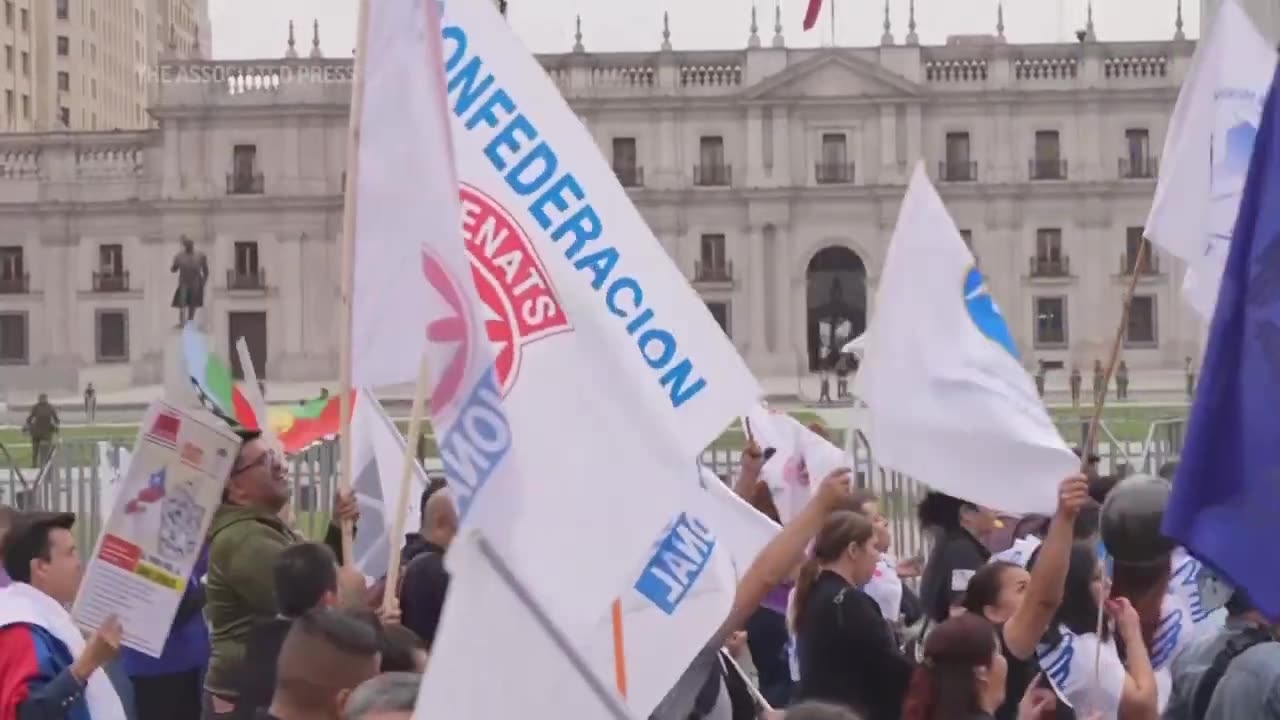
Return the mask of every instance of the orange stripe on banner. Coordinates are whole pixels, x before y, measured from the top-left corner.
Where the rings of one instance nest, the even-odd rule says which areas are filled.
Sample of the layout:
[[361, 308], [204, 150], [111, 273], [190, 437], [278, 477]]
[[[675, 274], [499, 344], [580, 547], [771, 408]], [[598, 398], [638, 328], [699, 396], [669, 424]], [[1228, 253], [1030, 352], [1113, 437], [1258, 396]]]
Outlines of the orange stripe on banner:
[[615, 678], [616, 686], [620, 696], [625, 699], [627, 695], [627, 679], [621, 602], [620, 598], [613, 601], [612, 610], [613, 642], [615, 661]]

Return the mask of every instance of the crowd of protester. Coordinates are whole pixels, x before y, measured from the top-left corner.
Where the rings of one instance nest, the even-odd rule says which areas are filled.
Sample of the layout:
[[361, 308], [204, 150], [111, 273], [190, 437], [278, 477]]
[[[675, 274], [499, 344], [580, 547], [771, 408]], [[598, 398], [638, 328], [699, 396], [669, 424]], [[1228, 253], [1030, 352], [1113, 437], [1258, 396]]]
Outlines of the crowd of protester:
[[[1111, 579], [1099, 551], [1103, 503], [1118, 485], [1087, 466], [1084, 474], [1063, 479], [1051, 518], [1020, 518], [1001, 548], [988, 541], [1000, 520], [990, 509], [932, 492], [914, 509], [933, 538], [927, 560], [893, 558], [882, 500], [838, 471], [819, 482], [808, 505], [788, 521], [742, 576], [731, 611], [649, 720], [981, 720], [1039, 720], [1101, 717], [1203, 720], [1280, 717], [1280, 646], [1272, 626], [1238, 590], [1231, 595], [1226, 622], [1167, 647], [1160, 625], [1172, 566], [1189, 559], [1175, 547], [1151, 563], [1115, 568]], [[255, 433], [245, 432], [219, 507], [159, 658], [122, 648], [121, 623], [111, 619], [85, 639], [65, 611], [75, 599], [83, 569], [71, 514], [0, 511], [3, 572], [0, 594], [0, 720], [173, 720], [391, 720], [412, 717], [450, 580], [443, 560], [459, 524], [456, 509], [445, 483], [433, 480], [419, 500], [421, 527], [403, 539], [400, 581], [370, 580], [342, 562], [340, 523], [358, 524], [357, 506], [347, 494], [337, 498], [326, 543], [307, 542], [281, 518], [291, 493], [283, 461]], [[733, 488], [775, 522], [779, 515], [760, 473], [768, 454], [753, 445], [745, 450]], [[1069, 684], [1041, 667], [1073, 642], [1075, 653], [1092, 647], [1097, 677]]]

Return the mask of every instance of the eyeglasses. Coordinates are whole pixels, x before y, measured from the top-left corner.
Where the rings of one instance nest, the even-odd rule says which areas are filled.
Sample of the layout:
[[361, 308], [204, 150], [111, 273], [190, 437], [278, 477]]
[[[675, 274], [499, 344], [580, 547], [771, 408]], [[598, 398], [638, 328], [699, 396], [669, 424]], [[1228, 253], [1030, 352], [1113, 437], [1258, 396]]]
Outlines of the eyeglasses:
[[275, 450], [268, 450], [254, 460], [238, 468], [233, 468], [231, 474], [236, 475], [262, 465], [266, 465], [271, 468], [278, 464], [278, 459]]

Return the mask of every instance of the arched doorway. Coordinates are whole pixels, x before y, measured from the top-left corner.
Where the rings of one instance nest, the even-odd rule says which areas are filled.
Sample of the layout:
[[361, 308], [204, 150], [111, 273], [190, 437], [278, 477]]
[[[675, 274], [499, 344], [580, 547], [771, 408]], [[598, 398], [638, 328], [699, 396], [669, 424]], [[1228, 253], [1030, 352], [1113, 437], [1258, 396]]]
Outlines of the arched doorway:
[[841, 346], [865, 332], [867, 316], [866, 268], [861, 258], [854, 251], [842, 246], [828, 246], [814, 255], [806, 268], [807, 316], [807, 344], [810, 370], [829, 369], [835, 366]]

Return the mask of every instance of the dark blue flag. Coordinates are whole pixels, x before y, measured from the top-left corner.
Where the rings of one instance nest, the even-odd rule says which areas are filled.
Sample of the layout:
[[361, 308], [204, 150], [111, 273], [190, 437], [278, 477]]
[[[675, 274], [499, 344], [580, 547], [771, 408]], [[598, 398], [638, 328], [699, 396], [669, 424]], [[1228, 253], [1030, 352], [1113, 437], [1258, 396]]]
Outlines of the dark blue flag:
[[1201, 380], [1192, 406], [1186, 441], [1163, 522], [1163, 532], [1246, 591], [1258, 609], [1272, 619], [1280, 619], [1280, 477], [1280, 89], [1280, 70], [1275, 74], [1262, 117], [1208, 339]]

